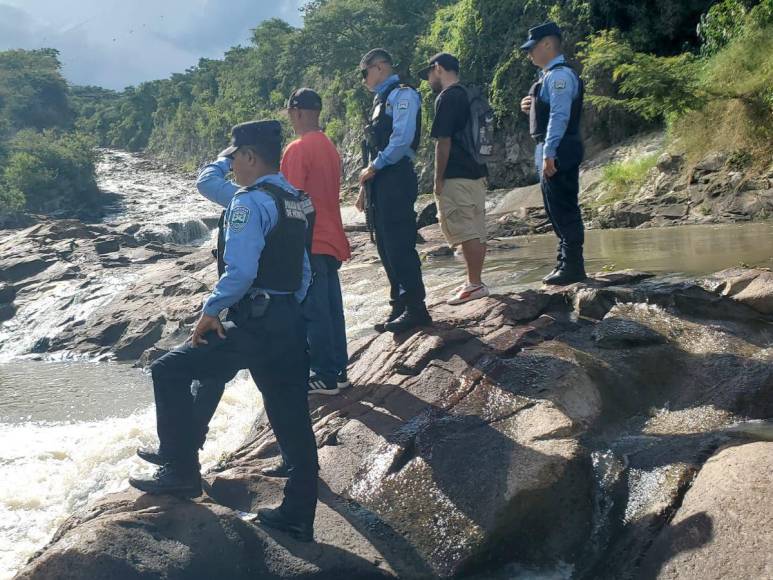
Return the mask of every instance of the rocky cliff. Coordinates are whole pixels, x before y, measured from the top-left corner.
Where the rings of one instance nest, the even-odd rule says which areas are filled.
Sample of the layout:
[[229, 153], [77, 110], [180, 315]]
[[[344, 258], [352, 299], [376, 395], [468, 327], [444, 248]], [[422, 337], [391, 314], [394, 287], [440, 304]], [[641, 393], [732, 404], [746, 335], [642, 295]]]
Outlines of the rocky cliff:
[[[109, 578], [377, 578], [514, 577], [513, 570], [561, 571], [574, 578], [764, 578], [773, 571], [773, 487], [769, 476], [773, 451], [769, 424], [749, 421], [773, 417], [773, 275], [768, 271], [738, 269], [690, 282], [663, 281], [635, 271], [605, 274], [566, 289], [502, 294], [452, 309], [436, 299], [431, 306], [436, 325], [405, 336], [368, 336], [352, 346], [350, 373], [354, 386], [339, 396], [310, 402], [322, 469], [315, 545], [303, 545], [250, 523], [247, 513], [279, 501], [282, 481], [261, 476], [258, 468], [277, 460], [276, 442], [266, 423], [260, 419], [249, 442], [205, 476], [207, 495], [193, 502], [129, 492], [112, 495], [65, 522], [52, 541], [19, 575], [19, 579]], [[178, 268], [196, 273], [203, 264], [192, 254], [179, 258]], [[142, 281], [149, 297], [164, 301], [162, 285]]]

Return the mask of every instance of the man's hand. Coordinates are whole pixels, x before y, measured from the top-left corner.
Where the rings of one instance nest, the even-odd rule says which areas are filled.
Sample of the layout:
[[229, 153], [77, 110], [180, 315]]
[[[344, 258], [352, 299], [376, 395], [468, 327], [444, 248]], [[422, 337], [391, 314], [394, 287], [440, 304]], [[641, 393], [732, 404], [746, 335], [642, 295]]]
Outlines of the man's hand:
[[362, 170], [359, 177], [359, 182], [362, 187], [366, 182], [370, 180], [375, 176], [376, 172], [375, 168], [371, 164], [369, 166]]
[[358, 196], [355, 203], [355, 207], [360, 213], [364, 212], [365, 208], [365, 188], [361, 184]]
[[531, 96], [527, 96], [522, 99], [520, 104], [521, 106], [521, 111], [526, 114], [529, 114], [531, 107], [532, 102], [532, 98]]
[[544, 158], [543, 163], [543, 176], [546, 178], [550, 178], [556, 174], [557, 170], [554, 158]]
[[196, 347], [202, 344], [208, 344], [207, 340], [203, 338], [205, 334], [212, 331], [216, 331], [218, 336], [223, 339], [226, 339], [225, 331], [219, 318], [202, 313], [202, 314], [194, 329], [190, 339], [194, 347]]

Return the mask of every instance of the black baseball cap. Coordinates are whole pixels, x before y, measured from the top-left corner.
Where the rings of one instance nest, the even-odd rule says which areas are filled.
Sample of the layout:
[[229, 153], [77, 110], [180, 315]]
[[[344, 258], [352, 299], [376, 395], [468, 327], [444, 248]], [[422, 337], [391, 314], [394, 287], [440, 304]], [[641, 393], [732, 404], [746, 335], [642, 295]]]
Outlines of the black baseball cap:
[[450, 71], [459, 72], [459, 60], [454, 56], [449, 53], [442, 52], [433, 56], [429, 61], [427, 65], [418, 72], [418, 77], [424, 80], [428, 80], [430, 70], [437, 64]]
[[547, 22], [529, 29], [528, 40], [521, 46], [521, 50], [528, 51], [542, 39], [548, 36], [556, 36], [560, 38], [562, 37], [561, 29], [555, 22]]
[[303, 87], [295, 90], [289, 97], [287, 103], [287, 109], [321, 110], [322, 106], [322, 100], [319, 94], [312, 89]]
[[230, 146], [221, 152], [218, 157], [227, 157], [233, 154], [239, 147], [251, 145], [257, 145], [261, 143], [269, 143], [281, 149], [282, 139], [282, 128], [280, 122], [276, 120], [262, 120], [242, 123], [233, 127], [231, 131], [231, 142]]

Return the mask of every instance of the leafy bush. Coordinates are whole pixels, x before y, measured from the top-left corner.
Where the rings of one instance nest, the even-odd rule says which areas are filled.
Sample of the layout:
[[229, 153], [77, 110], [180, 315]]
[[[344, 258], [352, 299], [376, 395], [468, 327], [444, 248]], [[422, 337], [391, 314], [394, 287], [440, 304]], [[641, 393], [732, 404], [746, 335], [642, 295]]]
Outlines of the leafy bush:
[[745, 34], [749, 29], [750, 25], [764, 26], [773, 22], [773, 0], [723, 0], [713, 5], [700, 19], [698, 30], [702, 42], [701, 53], [707, 56], [714, 55], [736, 38]]
[[25, 198], [23, 193], [17, 190], [11, 189], [0, 181], [0, 217], [3, 217], [16, 214], [22, 211], [25, 205]]
[[71, 126], [74, 116], [68, 100], [68, 91], [66, 83], [60, 72], [61, 66], [58, 57], [58, 51], [51, 49], [29, 50], [13, 50], [0, 52], [0, 130], [11, 131], [27, 127], [38, 129], [57, 127], [65, 128]]
[[687, 152], [690, 160], [695, 162], [713, 150], [722, 150], [732, 153], [739, 158], [751, 159], [748, 165], [766, 168], [771, 162], [771, 144], [773, 140], [773, 24], [762, 24], [747, 17], [745, 30], [707, 61], [700, 72], [699, 82], [713, 97], [700, 109], [688, 113], [673, 123], [673, 136]]
[[0, 191], [5, 191], [9, 206], [17, 210], [23, 202], [27, 210], [43, 212], [74, 208], [93, 202], [98, 192], [94, 176], [95, 153], [93, 140], [81, 134], [58, 134], [50, 130], [40, 133], [30, 130], [25, 130], [18, 133], [11, 142], [10, 151], [0, 178]]
[[661, 57], [651, 54], [635, 52], [629, 43], [623, 40], [619, 31], [600, 31], [581, 45], [580, 57], [583, 61], [589, 101], [601, 109], [612, 106], [619, 106], [638, 114], [647, 120], [658, 119], [668, 120], [675, 118], [689, 110], [700, 108], [705, 103], [705, 96], [699, 89], [698, 71], [700, 63], [694, 55], [686, 53], [677, 56]]

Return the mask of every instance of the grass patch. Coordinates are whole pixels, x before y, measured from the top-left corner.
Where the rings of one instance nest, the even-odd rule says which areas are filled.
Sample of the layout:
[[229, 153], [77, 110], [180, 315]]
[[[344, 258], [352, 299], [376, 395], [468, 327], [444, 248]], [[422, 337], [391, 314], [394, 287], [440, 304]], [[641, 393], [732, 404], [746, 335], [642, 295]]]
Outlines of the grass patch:
[[605, 192], [597, 198], [593, 205], [598, 206], [615, 203], [624, 199], [639, 189], [644, 182], [648, 173], [657, 164], [658, 154], [653, 154], [639, 158], [607, 165], [603, 170], [602, 177], [602, 183]]
[[773, 138], [773, 24], [754, 26], [744, 35], [736, 39], [715, 55], [707, 60], [701, 72], [701, 83], [708, 91], [721, 94], [722, 98], [713, 99], [699, 110], [689, 112], [672, 123], [671, 132], [679, 147], [685, 151], [688, 163], [695, 164], [712, 151], [725, 151], [744, 168], [765, 170], [772, 162], [771, 145]]

